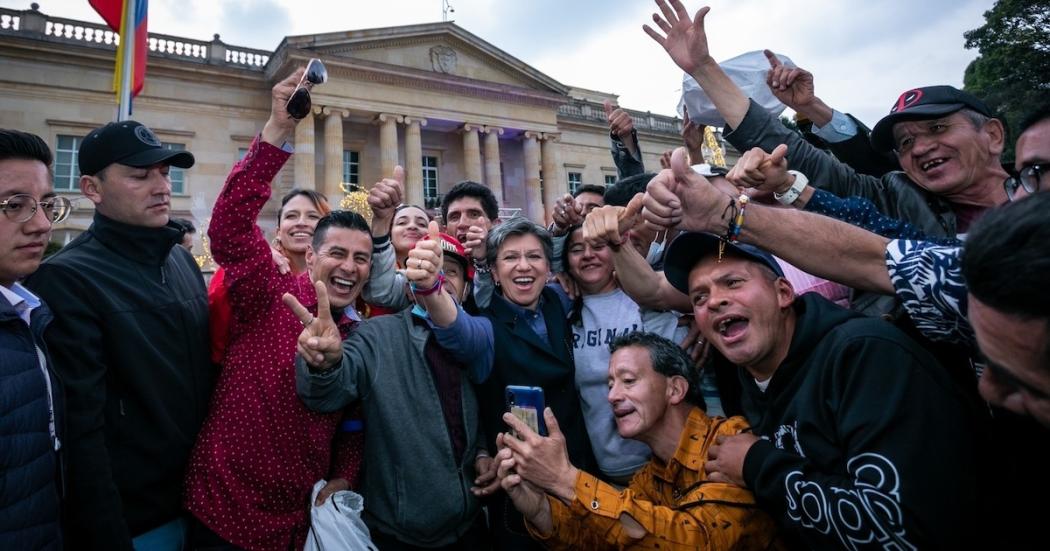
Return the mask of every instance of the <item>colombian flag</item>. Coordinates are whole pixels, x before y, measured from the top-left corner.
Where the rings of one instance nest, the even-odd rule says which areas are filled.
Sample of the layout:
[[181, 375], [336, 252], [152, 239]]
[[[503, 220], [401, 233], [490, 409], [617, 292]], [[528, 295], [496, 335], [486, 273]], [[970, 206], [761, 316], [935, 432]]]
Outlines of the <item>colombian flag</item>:
[[[131, 97], [140, 94], [144, 84], [148, 44], [147, 23], [148, 0], [89, 0], [89, 3], [104, 20], [111, 29], [119, 34], [122, 43], [128, 36], [133, 37], [134, 43], [134, 61]], [[123, 59], [123, 48], [118, 48], [114, 78], [114, 90], [119, 90], [122, 75]], [[135, 2], [135, 21], [129, 22], [124, 20], [125, 8], [125, 2]]]

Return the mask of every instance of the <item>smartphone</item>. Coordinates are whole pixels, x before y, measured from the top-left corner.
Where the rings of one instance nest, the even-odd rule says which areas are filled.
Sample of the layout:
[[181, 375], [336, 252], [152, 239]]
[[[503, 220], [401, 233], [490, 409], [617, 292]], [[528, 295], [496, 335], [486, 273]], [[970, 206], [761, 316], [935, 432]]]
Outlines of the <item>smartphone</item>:
[[505, 396], [508, 409], [513, 415], [521, 420], [535, 432], [542, 436], [548, 435], [543, 413], [545, 407], [543, 389], [538, 387], [508, 385], [505, 390]]

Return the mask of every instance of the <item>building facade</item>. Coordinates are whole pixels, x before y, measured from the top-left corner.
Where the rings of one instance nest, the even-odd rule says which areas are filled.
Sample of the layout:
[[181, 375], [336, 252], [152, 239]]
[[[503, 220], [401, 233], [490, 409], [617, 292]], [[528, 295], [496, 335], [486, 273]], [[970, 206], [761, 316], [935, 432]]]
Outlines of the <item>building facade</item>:
[[[269, 116], [269, 88], [313, 57], [324, 61], [330, 80], [312, 91], [313, 114], [299, 123], [294, 138], [295, 155], [275, 181], [275, 194], [260, 222], [268, 230], [275, 225], [276, 200], [291, 187], [313, 188], [338, 203], [346, 182], [366, 188], [401, 164], [406, 170], [406, 202], [436, 208], [443, 193], [460, 180], [474, 180], [491, 188], [508, 214], [517, 212], [544, 223], [556, 198], [582, 184], [606, 185], [617, 179], [602, 102], [616, 95], [566, 86], [458, 26], [449, 22], [287, 37], [272, 52], [223, 44], [218, 35], [209, 42], [150, 33], [147, 84], [133, 103], [133, 118], [151, 127], [166, 147], [191, 149], [198, 161], [191, 170], [173, 170], [173, 216], [194, 218], [198, 226], [204, 225], [225, 177]], [[82, 136], [115, 118], [115, 96], [111, 90], [117, 36], [103, 25], [48, 16], [34, 6], [29, 10], [0, 10], [0, 126], [40, 134], [55, 149], [55, 191], [74, 199], [80, 196], [76, 155]], [[646, 168], [658, 170], [660, 153], [681, 145], [679, 118], [632, 111]], [[71, 218], [55, 229], [54, 241], [65, 242], [91, 224], [92, 204], [81, 197]]]

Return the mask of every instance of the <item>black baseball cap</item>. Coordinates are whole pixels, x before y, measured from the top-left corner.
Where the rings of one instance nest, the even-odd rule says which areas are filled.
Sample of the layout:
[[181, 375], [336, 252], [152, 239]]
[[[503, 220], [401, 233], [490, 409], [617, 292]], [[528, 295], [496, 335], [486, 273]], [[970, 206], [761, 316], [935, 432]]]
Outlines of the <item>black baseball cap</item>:
[[[689, 291], [688, 277], [691, 270], [702, 259], [713, 254], [718, 254], [719, 246], [723, 239], [713, 234], [698, 232], [686, 232], [675, 238], [670, 245], [664, 262], [664, 276], [674, 287], [686, 295]], [[731, 243], [725, 242], [725, 253], [736, 256], [740, 256], [768, 267], [779, 277], [784, 277], [783, 269], [771, 254], [755, 246], [742, 243]]]
[[78, 161], [80, 173], [84, 175], [94, 175], [114, 163], [140, 168], [162, 163], [185, 169], [192, 167], [195, 162], [194, 156], [189, 151], [165, 149], [160, 141], [149, 128], [133, 120], [112, 122], [92, 131], [83, 140], [78, 151]]
[[934, 119], [957, 111], [963, 108], [969, 108], [991, 118], [992, 113], [982, 101], [968, 93], [948, 85], [939, 85], [912, 89], [902, 93], [891, 108], [890, 113], [877, 123], [871, 133], [871, 142], [874, 148], [881, 152], [891, 152], [894, 148], [892, 127], [898, 122], [912, 120]]

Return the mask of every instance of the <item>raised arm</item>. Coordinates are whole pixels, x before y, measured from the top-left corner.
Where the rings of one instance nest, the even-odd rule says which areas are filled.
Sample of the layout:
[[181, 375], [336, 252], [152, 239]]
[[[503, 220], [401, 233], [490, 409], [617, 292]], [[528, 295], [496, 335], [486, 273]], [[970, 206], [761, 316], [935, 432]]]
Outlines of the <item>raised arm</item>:
[[749, 105], [749, 100], [722, 69], [710, 54], [704, 23], [705, 17], [711, 8], [703, 7], [697, 13], [695, 18], [691, 18], [680, 0], [655, 0], [662, 14], [652, 14], [653, 21], [663, 34], [644, 24], [643, 29], [655, 41], [662, 46], [670, 57], [681, 69], [694, 78], [711, 100], [728, 125], [736, 128], [746, 115]]
[[605, 114], [609, 124], [612, 156], [620, 179], [645, 172], [637, 135], [633, 125], [633, 120], [628, 112], [616, 106], [609, 100], [604, 100], [603, 105]]
[[623, 290], [642, 308], [658, 310], [674, 310], [686, 312], [693, 310], [688, 297], [673, 287], [660, 272], [656, 272], [641, 254], [626, 240], [621, 236], [639, 222], [644, 194], [638, 194], [629, 202], [628, 207], [606, 206], [595, 209], [588, 215], [583, 227], [584, 239], [593, 242], [604, 242], [610, 246], [617, 278]]
[[[808, 273], [860, 289], [888, 294], [894, 293], [885, 262], [885, 253], [889, 240], [841, 221], [799, 210], [774, 208], [755, 203], [748, 203], [739, 239], [761, 247]], [[738, 199], [719, 191], [688, 167], [684, 147], [673, 154], [672, 169], [663, 171], [649, 183], [644, 202], [643, 218], [653, 226], [662, 229], [675, 227], [689, 231], [704, 231], [720, 235], [727, 235], [732, 209]]]
[[233, 167], [215, 203], [208, 232], [215, 261], [225, 269], [225, 283], [230, 290], [231, 298], [242, 319], [266, 310], [267, 299], [276, 288], [280, 273], [273, 261], [271, 249], [256, 221], [272, 192], [270, 184], [291, 154], [281, 148], [294, 129], [296, 121], [287, 114], [284, 106], [304, 70], [300, 69], [277, 84], [271, 89], [271, 114], [261, 133], [252, 143], [245, 157]]
[[373, 239], [373, 247], [372, 264], [367, 285], [362, 292], [362, 297], [367, 303], [397, 310], [410, 306], [410, 301], [405, 292], [406, 278], [397, 271], [395, 254], [390, 238], [391, 223], [395, 209], [401, 203], [403, 196], [404, 169], [398, 165], [394, 170], [394, 178], [385, 178], [376, 183], [369, 192], [368, 202], [373, 212], [371, 224]]

